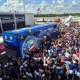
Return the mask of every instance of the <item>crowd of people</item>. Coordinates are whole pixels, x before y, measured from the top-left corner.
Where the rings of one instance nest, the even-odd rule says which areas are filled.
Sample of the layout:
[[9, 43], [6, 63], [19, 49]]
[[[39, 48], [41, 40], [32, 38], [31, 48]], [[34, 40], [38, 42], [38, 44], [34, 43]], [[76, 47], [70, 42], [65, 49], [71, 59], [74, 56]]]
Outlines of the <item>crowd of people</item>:
[[45, 42], [41, 44], [35, 52], [33, 51], [30, 53], [26, 53], [26, 56], [22, 58], [19, 57], [18, 62], [17, 60], [17, 64], [16, 64], [13, 62], [8, 61], [6, 65], [0, 64], [0, 80], [80, 80], [80, 55], [79, 57], [80, 53], [79, 54], [80, 49], [78, 43], [79, 34], [79, 30], [74, 24], [71, 28], [71, 26], [68, 27], [64, 25], [60, 24], [58, 26], [58, 35], [49, 36], [51, 35], [49, 35]]

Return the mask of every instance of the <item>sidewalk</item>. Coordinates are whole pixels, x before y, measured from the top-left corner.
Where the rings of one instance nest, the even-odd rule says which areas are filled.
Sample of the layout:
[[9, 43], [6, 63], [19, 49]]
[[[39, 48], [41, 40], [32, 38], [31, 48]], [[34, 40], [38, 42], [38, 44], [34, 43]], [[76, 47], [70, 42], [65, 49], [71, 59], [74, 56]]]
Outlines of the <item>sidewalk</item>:
[[0, 37], [0, 43], [4, 42], [3, 41], [3, 39], [1, 35]]
[[4, 66], [6, 64], [8, 60], [6, 56], [6, 52], [4, 52], [0, 54], [0, 65], [2, 62]]

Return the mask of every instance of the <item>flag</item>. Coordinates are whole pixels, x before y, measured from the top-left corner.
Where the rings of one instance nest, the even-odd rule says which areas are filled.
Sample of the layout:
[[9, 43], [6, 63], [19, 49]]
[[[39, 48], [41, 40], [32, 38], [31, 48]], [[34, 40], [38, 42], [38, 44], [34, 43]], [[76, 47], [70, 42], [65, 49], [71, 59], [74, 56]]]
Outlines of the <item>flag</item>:
[[29, 48], [29, 52], [33, 51], [35, 48], [35, 46], [33, 42], [27, 47]]
[[39, 14], [39, 12], [36, 13]]
[[44, 43], [46, 40], [46, 36], [43, 36]]
[[40, 8], [38, 8], [37, 11], [40, 11]]
[[69, 16], [67, 20], [65, 20], [64, 24], [68, 26], [71, 24], [72, 16]]
[[40, 8], [37, 9], [37, 14], [39, 14]]

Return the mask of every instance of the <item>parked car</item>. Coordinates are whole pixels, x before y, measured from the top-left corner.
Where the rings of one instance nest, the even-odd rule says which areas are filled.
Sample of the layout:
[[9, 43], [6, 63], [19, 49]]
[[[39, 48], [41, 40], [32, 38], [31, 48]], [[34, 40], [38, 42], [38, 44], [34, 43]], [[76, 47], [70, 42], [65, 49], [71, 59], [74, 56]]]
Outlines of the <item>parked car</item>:
[[60, 18], [56, 18], [55, 17], [54, 22], [60, 22]]

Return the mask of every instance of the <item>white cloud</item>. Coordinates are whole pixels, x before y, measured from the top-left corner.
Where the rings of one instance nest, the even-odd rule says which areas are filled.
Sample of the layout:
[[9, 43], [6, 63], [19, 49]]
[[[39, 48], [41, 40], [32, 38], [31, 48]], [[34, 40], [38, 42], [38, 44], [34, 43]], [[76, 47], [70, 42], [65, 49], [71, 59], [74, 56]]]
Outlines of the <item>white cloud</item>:
[[6, 12], [10, 10], [10, 7], [2, 6], [0, 6], [0, 11], [5, 11]]
[[78, 3], [80, 3], [80, 0], [78, 0]]
[[77, 5], [77, 2], [73, 1], [72, 2], [73, 5]]
[[3, 1], [1, 0], [0, 0], [1, 3]]
[[[67, 7], [67, 4], [64, 2], [64, 0], [61, 1], [55, 1], [53, 0], [52, 4], [50, 5], [47, 2], [44, 1], [40, 5], [37, 5], [33, 7], [37, 7], [37, 9], [35, 8], [35, 9], [32, 9], [35, 10], [35, 13], [37, 9], [38, 9], [38, 7], [40, 7], [41, 10], [41, 13], [56, 13], [59, 12], [64, 9], [64, 6], [66, 6]], [[28, 8], [26, 10], [28, 10]], [[31, 12], [33, 12], [32, 10]], [[37, 6], [39, 6], [37, 7]], [[31, 6], [30, 6], [31, 7]]]
[[19, 7], [24, 5], [24, 4], [22, 0], [7, 0], [7, 2], [2, 5], [10, 5]]
[[[25, 9], [26, 13], [27, 12], [37, 13], [37, 9], [40, 8], [40, 13], [48, 13], [46, 14], [51, 13], [66, 13], [75, 12], [79, 12], [80, 8], [80, 4], [79, 6], [80, 2], [79, 0], [77, 2], [74, 0], [70, 3], [72, 4], [67, 4], [69, 3], [65, 2], [65, 0], [53, 0], [52, 3], [53, 4], [50, 4], [45, 1], [43, 1], [39, 4], [26, 4]], [[6, 11], [7, 9], [7, 11], [11, 10], [11, 7], [7, 7], [9, 6], [13, 6], [13, 10], [18, 10], [23, 12], [24, 10], [24, 5], [23, 0], [7, 0], [7, 2], [3, 4], [3, 6], [0, 6], [0, 10], [1, 8], [0, 12], [2, 10]], [[8, 6], [5, 7], [6, 4]]]
[[[17, 10], [16, 11], [20, 9], [20, 8], [24, 6], [24, 4], [22, 0], [7, 0], [7, 2], [2, 5], [7, 7], [10, 6], [8, 10], [7, 11], [9, 10], [10, 12], [12, 6], [13, 10]], [[5, 12], [5, 7], [4, 10]], [[2, 7], [2, 6], [1, 5], [1, 7]]]

